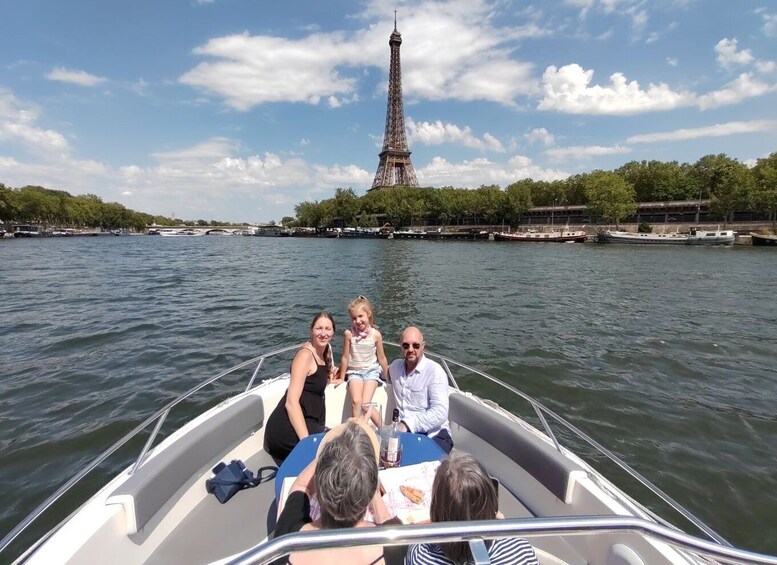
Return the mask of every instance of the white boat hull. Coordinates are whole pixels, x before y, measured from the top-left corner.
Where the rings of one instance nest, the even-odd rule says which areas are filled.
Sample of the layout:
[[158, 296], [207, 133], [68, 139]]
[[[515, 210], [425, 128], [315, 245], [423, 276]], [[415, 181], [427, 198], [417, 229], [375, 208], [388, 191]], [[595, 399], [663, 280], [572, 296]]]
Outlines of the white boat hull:
[[[288, 387], [289, 375], [282, 375], [226, 400], [195, 418], [154, 447], [133, 474], [130, 465], [17, 562], [30, 564], [69, 563], [103, 563], [109, 555], [111, 565], [222, 562], [266, 544], [275, 522], [274, 487], [273, 481], [239, 493], [223, 506], [204, 487], [216, 463], [240, 458], [252, 470], [272, 462], [264, 450], [264, 424]], [[500, 482], [500, 509], [508, 519], [554, 518], [560, 520], [596, 516], [627, 517], [655, 524], [654, 515], [572, 452], [556, 445], [548, 436], [524, 420], [490, 402], [449, 387], [449, 419], [456, 448], [474, 454]], [[582, 532], [524, 536], [533, 544], [542, 564], [622, 563], [626, 565], [703, 563], [691, 554], [633, 530], [607, 530], [603, 532]], [[326, 390], [327, 424], [330, 428], [351, 415], [351, 402], [346, 386], [329, 385]], [[389, 385], [378, 388], [372, 400], [384, 406], [384, 421], [394, 407]], [[633, 556], [625, 560], [612, 560], [621, 555]]]

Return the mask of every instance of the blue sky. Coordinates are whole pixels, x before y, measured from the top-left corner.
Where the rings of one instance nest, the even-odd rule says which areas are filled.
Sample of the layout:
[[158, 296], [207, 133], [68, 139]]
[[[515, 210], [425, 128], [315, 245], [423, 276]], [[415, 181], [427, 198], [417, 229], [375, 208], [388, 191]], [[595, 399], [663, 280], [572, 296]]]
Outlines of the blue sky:
[[724, 153], [748, 163], [777, 151], [777, 3], [772, 0], [565, 0], [536, 2], [501, 0], [400, 1], [118, 0], [0, 0], [0, 182], [14, 188], [33, 183], [78, 194], [93, 193], [139, 211], [187, 218], [258, 222], [292, 215], [295, 203], [332, 197], [335, 187], [351, 187], [360, 195], [370, 187], [377, 167], [385, 119], [389, 45], [395, 6], [403, 42], [401, 50], [406, 123], [413, 163], [421, 186], [477, 187], [485, 183], [505, 186], [520, 179], [551, 180], [599, 168], [613, 169], [631, 160], [694, 161], [707, 154]]

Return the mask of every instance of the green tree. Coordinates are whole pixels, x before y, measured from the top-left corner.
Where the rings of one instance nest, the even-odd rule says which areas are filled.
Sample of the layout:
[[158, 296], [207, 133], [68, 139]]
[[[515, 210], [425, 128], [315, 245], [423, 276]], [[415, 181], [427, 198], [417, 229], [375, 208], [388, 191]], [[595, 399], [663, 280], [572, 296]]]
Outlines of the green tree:
[[711, 201], [711, 210], [723, 217], [724, 225], [733, 217], [733, 213], [739, 209], [746, 209], [751, 207], [751, 199], [754, 186], [754, 180], [751, 171], [742, 163], [723, 154], [703, 156], [694, 166], [700, 189], [700, 194], [706, 193]]
[[0, 220], [11, 221], [17, 218], [18, 211], [16, 205], [16, 196], [14, 190], [5, 186], [4, 184], [0, 183]]
[[614, 171], [635, 187], [636, 201], [641, 202], [649, 202], [679, 200], [688, 199], [688, 176], [689, 170], [675, 161], [666, 163], [660, 161], [653, 160], [637, 162], [633, 160]]
[[309, 227], [318, 227], [322, 225], [322, 211], [318, 202], [305, 201], [295, 206], [295, 213], [300, 226]]
[[505, 190], [506, 194], [505, 203], [505, 216], [511, 227], [517, 225], [521, 220], [524, 214], [533, 206], [532, 199], [532, 189], [533, 181], [530, 179], [525, 179], [507, 186]]
[[619, 221], [636, 211], [635, 198], [635, 192], [633, 186], [617, 173], [598, 170], [591, 173], [587, 178], [585, 184], [585, 192], [588, 202], [588, 213], [592, 216], [601, 218], [617, 225]]
[[754, 210], [768, 214], [772, 222], [773, 228], [777, 227], [777, 152], [771, 154], [767, 157], [758, 159], [752, 171], [754, 179], [753, 199], [752, 200]]
[[504, 221], [506, 210], [506, 203], [505, 192], [497, 185], [492, 185], [488, 186], [482, 186], [473, 192], [474, 193], [477, 209], [477, 216], [483, 221], [488, 224], [498, 224]]
[[358, 213], [360, 208], [359, 203], [359, 199], [352, 188], [345, 189], [341, 188], [336, 188], [333, 204], [333, 216], [340, 218], [343, 226], [352, 226]]

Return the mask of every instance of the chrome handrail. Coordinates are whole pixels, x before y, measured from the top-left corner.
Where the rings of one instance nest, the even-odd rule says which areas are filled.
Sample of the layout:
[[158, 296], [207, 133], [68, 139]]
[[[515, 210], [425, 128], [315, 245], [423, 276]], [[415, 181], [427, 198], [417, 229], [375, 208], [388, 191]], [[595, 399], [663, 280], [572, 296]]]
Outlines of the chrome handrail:
[[[236, 371], [257, 363], [246, 390], [250, 390], [265, 359], [299, 348], [303, 343], [282, 348], [254, 357], [202, 382], [168, 403], [125, 435], [70, 479], [39, 505], [18, 525], [0, 540], [0, 554], [4, 551], [24, 530], [63, 495], [82, 479], [121, 447], [153, 423], [157, 423], [130, 471], [133, 472], [143, 465], [146, 453], [150, 450], [165, 418], [171, 409], [205, 387]], [[510, 385], [484, 372], [447, 357], [427, 350], [424, 354], [440, 359], [454, 387], [459, 388], [448, 365], [450, 363], [482, 377], [506, 389], [530, 403], [541, 421], [545, 432], [552, 440], [558, 450], [563, 451], [542, 413], [549, 415], [612, 461], [677, 511], [717, 543], [731, 548], [730, 544], [690, 512], [615, 455], [572, 424], [530, 396]], [[59, 526], [46, 533], [43, 538], [50, 536]], [[400, 344], [384, 340], [385, 343], [396, 347]], [[35, 543], [40, 544], [42, 539]]]
[[[537, 413], [543, 426], [543, 430], [553, 442], [557, 450], [561, 452], [562, 448], [542, 414], [544, 412], [588, 444], [638, 481], [705, 534], [717, 543], [731, 547], [730, 543], [708, 526], [700, 519], [634, 469], [608, 449], [589, 436], [570, 422], [529, 395], [502, 381], [484, 372], [439, 354], [426, 350], [425, 354], [443, 360], [447, 363], [451, 363], [486, 379], [506, 389], [530, 403]], [[656, 519], [663, 521], [660, 517], [656, 516]], [[397, 345], [388, 341], [392, 345]]]
[[529, 518], [464, 522], [444, 522], [427, 524], [310, 531], [288, 534], [259, 544], [229, 561], [228, 565], [255, 565], [264, 564], [296, 551], [377, 545], [392, 546], [425, 543], [439, 543], [512, 537], [539, 537], [553, 535], [577, 535], [617, 533], [636, 533], [704, 557], [739, 564], [777, 565], [777, 557], [722, 545], [695, 537], [678, 530], [645, 519], [628, 516], [581, 516], [583, 517]]
[[[39, 505], [21, 522], [0, 540], [0, 554], [4, 551], [30, 524], [38, 518], [63, 495], [116, 451], [154, 422], [159, 420], [130, 471], [135, 472], [142, 463], [146, 453], [150, 448], [168, 412], [175, 406], [188, 398], [205, 387], [232, 373], [255, 363], [261, 364], [265, 358], [281, 354], [299, 348], [303, 344], [299, 344], [278, 349], [253, 358], [243, 362], [195, 386], [180, 396], [171, 401], [126, 434], [65, 483]], [[253, 382], [256, 372], [250, 381]], [[54, 530], [45, 535], [51, 535]]]

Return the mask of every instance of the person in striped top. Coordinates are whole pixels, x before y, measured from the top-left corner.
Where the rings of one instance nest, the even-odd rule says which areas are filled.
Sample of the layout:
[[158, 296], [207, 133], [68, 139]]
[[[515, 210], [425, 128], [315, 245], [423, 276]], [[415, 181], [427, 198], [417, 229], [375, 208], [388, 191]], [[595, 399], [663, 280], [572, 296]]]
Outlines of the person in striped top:
[[[455, 451], [439, 465], [433, 484], [430, 514], [432, 522], [484, 520], [504, 517], [498, 510], [498, 494], [495, 484], [481, 463], [468, 454], [460, 451]], [[405, 560], [405, 565], [460, 565], [472, 562], [472, 556], [467, 542], [455, 542], [443, 544], [430, 543], [411, 546]], [[486, 542], [491, 565], [538, 565], [538, 560], [534, 549], [526, 540], [519, 538], [503, 538]]]
[[[383, 376], [388, 375], [388, 365], [383, 346], [382, 336], [373, 319], [373, 309], [368, 299], [363, 296], [359, 296], [349, 304], [349, 313], [352, 323], [351, 328], [345, 330], [343, 351], [340, 368], [340, 380], [347, 378], [352, 404], [352, 412], [354, 417], [360, 416], [361, 404], [370, 402]], [[381, 426], [380, 414], [373, 413], [369, 416], [377, 428]]]

